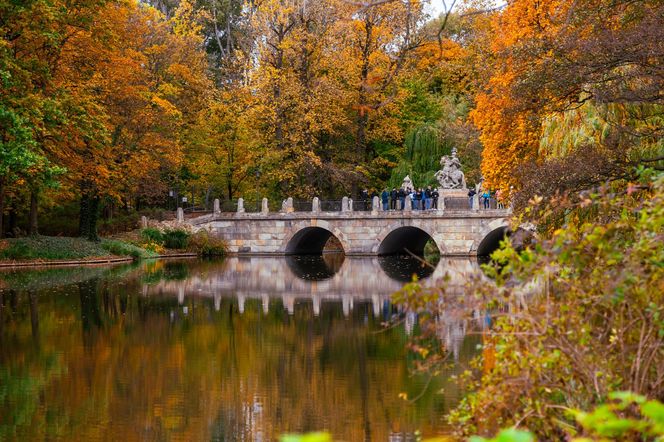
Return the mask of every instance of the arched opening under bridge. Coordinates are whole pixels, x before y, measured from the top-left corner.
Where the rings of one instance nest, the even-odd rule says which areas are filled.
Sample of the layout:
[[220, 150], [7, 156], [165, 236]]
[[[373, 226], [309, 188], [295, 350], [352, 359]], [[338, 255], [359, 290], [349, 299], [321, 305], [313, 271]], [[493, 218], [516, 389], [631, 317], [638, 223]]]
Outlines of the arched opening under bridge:
[[326, 252], [345, 253], [339, 239], [335, 237], [333, 233], [328, 230], [321, 227], [305, 227], [294, 234], [287, 244], [285, 252], [286, 255], [320, 255]]
[[381, 256], [389, 255], [412, 254], [419, 256], [424, 256], [427, 243], [431, 241], [437, 250], [439, 248], [431, 236], [423, 230], [412, 226], [404, 226], [395, 229], [386, 236], [381, 243], [378, 249], [377, 254]]
[[481, 258], [487, 258], [496, 250], [500, 247], [500, 243], [507, 237], [509, 236], [510, 232], [507, 226], [502, 226], [493, 230], [486, 235], [482, 240], [479, 245], [477, 249], [477, 256]]

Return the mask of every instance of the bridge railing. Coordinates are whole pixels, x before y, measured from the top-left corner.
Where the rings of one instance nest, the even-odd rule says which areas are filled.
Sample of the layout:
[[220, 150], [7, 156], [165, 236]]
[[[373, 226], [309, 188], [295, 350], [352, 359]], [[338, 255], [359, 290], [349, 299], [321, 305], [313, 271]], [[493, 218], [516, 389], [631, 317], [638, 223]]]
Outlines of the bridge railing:
[[[326, 212], [368, 212], [374, 209], [372, 200], [353, 200], [345, 198], [341, 200], [316, 200], [297, 200], [289, 199], [282, 201], [269, 201], [265, 199], [257, 200], [245, 200], [241, 198], [237, 200], [214, 200], [214, 213], [262, 213], [266, 208], [268, 213], [283, 212], [310, 212], [315, 211]], [[483, 198], [476, 198], [474, 202], [479, 207], [473, 207], [469, 197], [444, 197], [438, 203], [438, 208], [444, 210], [485, 210], [506, 209], [491, 197], [486, 206]], [[418, 205], [412, 200], [412, 212], [430, 213], [436, 210], [418, 210]], [[396, 205], [397, 209], [388, 212], [397, 212], [402, 211], [401, 201], [397, 201]], [[383, 203], [379, 202], [377, 211], [382, 211]], [[314, 203], [318, 207], [314, 210]], [[387, 207], [391, 207], [389, 201]]]

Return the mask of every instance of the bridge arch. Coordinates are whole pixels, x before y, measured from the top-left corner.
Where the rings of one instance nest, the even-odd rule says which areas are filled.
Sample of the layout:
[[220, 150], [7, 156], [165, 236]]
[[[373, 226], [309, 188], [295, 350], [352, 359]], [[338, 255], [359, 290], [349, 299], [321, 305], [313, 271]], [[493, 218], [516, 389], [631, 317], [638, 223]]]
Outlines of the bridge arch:
[[342, 232], [337, 229], [333, 229], [328, 222], [321, 220], [313, 220], [309, 222], [301, 222], [292, 226], [290, 233], [284, 240], [282, 251], [287, 255], [318, 255], [322, 254], [325, 246], [331, 237], [335, 237], [341, 245], [345, 254], [349, 249], [348, 245]]
[[488, 224], [479, 234], [473, 245], [473, 250], [477, 256], [488, 256], [499, 247], [501, 241], [510, 234], [509, 225], [505, 219], [495, 219]]
[[382, 230], [376, 239], [372, 252], [378, 255], [390, 255], [406, 253], [406, 249], [414, 254], [424, 256], [424, 247], [429, 240], [433, 241], [440, 250], [440, 247], [434, 238], [434, 235], [422, 226], [407, 225], [399, 224], [395, 225], [393, 224]]

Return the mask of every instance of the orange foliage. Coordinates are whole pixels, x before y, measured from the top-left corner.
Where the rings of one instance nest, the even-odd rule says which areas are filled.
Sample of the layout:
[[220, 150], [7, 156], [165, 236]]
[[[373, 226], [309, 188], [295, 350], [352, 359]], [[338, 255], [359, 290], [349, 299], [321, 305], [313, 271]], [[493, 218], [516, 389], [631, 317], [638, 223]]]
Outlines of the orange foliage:
[[509, 194], [511, 186], [518, 186], [514, 176], [515, 167], [536, 157], [541, 131], [542, 110], [521, 105], [513, 90], [527, 66], [524, 62], [523, 54], [527, 52], [532, 40], [548, 39], [559, 27], [558, 17], [565, 16], [567, 5], [559, 0], [550, 0], [535, 2], [527, 0], [520, 0], [509, 3], [503, 13], [495, 17], [493, 25], [491, 45], [492, 52], [497, 58], [496, 67], [484, 91], [476, 96], [476, 107], [470, 114], [471, 119], [481, 132], [480, 139], [484, 145], [482, 168], [485, 184], [488, 188], [499, 189], [505, 194]]

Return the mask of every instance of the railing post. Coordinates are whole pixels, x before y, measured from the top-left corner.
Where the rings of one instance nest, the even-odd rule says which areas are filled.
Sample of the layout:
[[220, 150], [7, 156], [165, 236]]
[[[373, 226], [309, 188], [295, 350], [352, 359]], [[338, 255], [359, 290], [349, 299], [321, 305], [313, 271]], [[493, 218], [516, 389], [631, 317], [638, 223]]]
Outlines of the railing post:
[[473, 205], [472, 209], [475, 211], [479, 211], [479, 195], [477, 192], [473, 197]]
[[178, 223], [183, 223], [184, 221], [184, 214], [182, 206], [177, 208], [176, 219]]
[[293, 199], [292, 197], [288, 197], [286, 200], [286, 211], [287, 213], [291, 213], [294, 212], [294, 208]]
[[403, 210], [405, 212], [411, 212], [412, 210], [412, 197], [409, 193], [405, 198], [405, 206]]
[[146, 228], [148, 227], [148, 218], [144, 215], [142, 216], [141, 217], [141, 228], [145, 229]]
[[372, 209], [371, 211], [372, 215], [377, 215], [379, 210], [380, 210], [380, 205], [379, 198], [378, 196], [374, 196], [372, 199]]
[[220, 200], [218, 199], [214, 199], [213, 204], [213, 212], [214, 214], [218, 214], [221, 212], [220, 205]]
[[348, 212], [349, 210], [349, 198], [345, 196], [342, 198], [341, 211], [342, 212]]
[[269, 208], [268, 199], [263, 197], [262, 202], [261, 212], [263, 215], [267, 215], [269, 212]]
[[238, 200], [237, 213], [243, 213], [245, 212], [244, 205], [244, 200], [243, 198], [239, 198]]
[[348, 201], [348, 210], [349, 212], [353, 212], [353, 199], [349, 198]]
[[319, 213], [321, 210], [320, 205], [320, 201], [318, 197], [314, 197], [312, 201], [312, 212], [315, 213]]

